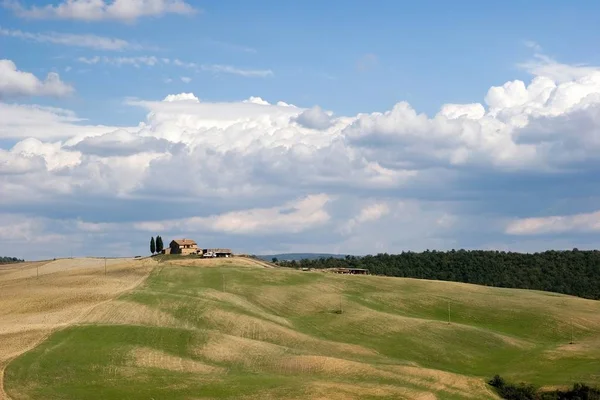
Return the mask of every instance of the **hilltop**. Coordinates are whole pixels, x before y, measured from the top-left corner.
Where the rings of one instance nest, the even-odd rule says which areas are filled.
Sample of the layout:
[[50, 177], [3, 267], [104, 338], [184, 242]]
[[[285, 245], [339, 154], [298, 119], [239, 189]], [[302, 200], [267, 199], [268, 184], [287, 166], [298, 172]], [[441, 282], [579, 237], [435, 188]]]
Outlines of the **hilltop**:
[[[600, 358], [600, 302], [547, 292], [486, 287], [460, 283], [374, 276], [352, 276], [267, 267], [250, 259], [229, 259], [115, 260], [105, 275], [103, 265], [87, 260], [63, 260], [41, 265], [28, 264], [26, 272], [0, 273], [0, 309], [13, 311], [0, 315], [0, 344], [17, 333], [30, 340], [30, 351], [10, 361], [5, 373], [5, 389], [13, 399], [279, 399], [489, 399], [498, 398], [485, 382], [497, 373], [512, 381], [524, 381], [540, 386], [563, 386], [580, 381], [600, 385], [597, 365]], [[35, 269], [49, 271], [36, 279]], [[44, 336], [33, 335], [41, 328]]]

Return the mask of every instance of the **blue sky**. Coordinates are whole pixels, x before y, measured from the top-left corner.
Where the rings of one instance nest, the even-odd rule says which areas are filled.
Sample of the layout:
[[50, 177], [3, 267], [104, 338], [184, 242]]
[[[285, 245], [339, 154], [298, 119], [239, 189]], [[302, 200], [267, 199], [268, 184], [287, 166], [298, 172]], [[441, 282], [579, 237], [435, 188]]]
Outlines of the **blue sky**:
[[[111, 111], [124, 97], [161, 98], [175, 90], [197, 92], [202, 99], [213, 101], [228, 101], [257, 96], [273, 101], [284, 99], [288, 102], [309, 107], [316, 104], [340, 114], [348, 115], [385, 109], [402, 100], [407, 100], [418, 110], [432, 114], [444, 103], [477, 102], [492, 84], [499, 84], [512, 79], [527, 79], [527, 74], [515, 65], [531, 57], [531, 49], [523, 45], [524, 40], [536, 41], [548, 52], [566, 62], [600, 63], [599, 56], [589, 50], [600, 39], [598, 29], [584, 28], [592, 26], [599, 7], [596, 2], [578, 2], [577, 6], [566, 3], [534, 1], [483, 5], [474, 1], [445, 4], [437, 1], [407, 2], [381, 1], [375, 6], [369, 1], [327, 2], [262, 2], [224, 1], [190, 3], [200, 11], [192, 16], [170, 15], [140, 19], [130, 23], [47, 20], [24, 20], [5, 10], [0, 14], [0, 23], [3, 28], [38, 33], [54, 32], [96, 35], [121, 39], [147, 47], [132, 51], [105, 51], [29, 42], [10, 37], [0, 37], [2, 56], [16, 61], [23, 69], [41, 74], [56, 70], [77, 87], [78, 95], [65, 101], [65, 105], [95, 122], [127, 124], [137, 121], [139, 115]], [[247, 79], [229, 74], [194, 73], [174, 67], [110, 68], [92, 68], [75, 60], [80, 57], [98, 56], [150, 56], [176, 58], [189, 62], [237, 66], [241, 68], [273, 71], [273, 75], [263, 79]], [[42, 0], [22, 2], [25, 5], [46, 5], [51, 3]], [[182, 83], [178, 78], [189, 75], [194, 80], [189, 84]], [[168, 78], [175, 79], [172, 85], [158, 83]], [[356, 67], [364, 60], [365, 70]]]
[[[0, 238], [22, 237], [17, 243], [41, 243], [35, 257], [56, 256], [55, 242], [76, 237], [81, 254], [90, 253], [93, 240], [113, 236], [103, 251], [116, 255], [145, 251], [146, 236], [153, 234], [192, 236], [251, 252], [290, 251], [330, 251], [361, 253], [431, 248], [496, 248], [532, 251], [548, 248], [593, 247], [598, 239], [595, 176], [599, 169], [595, 151], [600, 142], [596, 116], [600, 54], [593, 49], [600, 37], [596, 19], [600, 6], [597, 2], [507, 2], [484, 4], [472, 0], [449, 4], [437, 1], [324, 2], [139, 0], [136, 4], [122, 0], [0, 0], [0, 169]], [[0, 245], [0, 253], [23, 252], [29, 246]], [[185, 177], [187, 185], [168, 178], [170, 174]], [[415, 224], [423, 227], [407, 235]]]

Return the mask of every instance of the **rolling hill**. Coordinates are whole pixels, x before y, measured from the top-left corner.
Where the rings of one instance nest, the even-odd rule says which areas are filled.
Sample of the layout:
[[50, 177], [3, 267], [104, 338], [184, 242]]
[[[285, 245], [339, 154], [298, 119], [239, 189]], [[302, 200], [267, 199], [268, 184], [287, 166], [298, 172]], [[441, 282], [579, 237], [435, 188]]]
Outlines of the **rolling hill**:
[[487, 287], [459, 283], [373, 276], [351, 276], [265, 267], [247, 258], [204, 260], [141, 260], [115, 261], [104, 275], [103, 266], [76, 259], [61, 268], [60, 262], [41, 266], [50, 272], [36, 279], [32, 265], [22, 272], [0, 273], [0, 327], [13, 326], [0, 333], [0, 344], [16, 334], [30, 338], [23, 354], [13, 350], [4, 374], [4, 389], [12, 399], [455, 399], [491, 399], [498, 398], [485, 381], [495, 374], [541, 386], [562, 386], [581, 381], [600, 385], [600, 302], [552, 293]]

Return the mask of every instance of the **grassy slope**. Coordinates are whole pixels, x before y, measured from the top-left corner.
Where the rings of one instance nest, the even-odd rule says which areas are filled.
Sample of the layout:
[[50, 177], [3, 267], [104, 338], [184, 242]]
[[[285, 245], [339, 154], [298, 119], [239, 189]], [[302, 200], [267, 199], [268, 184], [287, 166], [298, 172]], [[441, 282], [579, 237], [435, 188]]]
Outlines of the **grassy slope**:
[[[5, 381], [9, 394], [16, 399], [85, 399], [312, 398], [431, 398], [493, 398], [482, 380], [498, 373], [512, 380], [525, 380], [540, 385], [562, 385], [577, 381], [600, 384], [600, 302], [547, 293], [483, 287], [456, 283], [364, 276], [342, 276], [315, 272], [231, 267], [231, 259], [225, 267], [200, 268], [189, 265], [162, 264], [140, 288], [120, 298], [120, 302], [170, 316], [169, 326], [153, 326], [152, 320], [133, 326], [123, 317], [123, 325], [100, 324], [71, 327], [52, 335], [46, 342], [8, 365]], [[570, 346], [571, 319], [576, 343]], [[447, 323], [449, 303], [452, 323]]]

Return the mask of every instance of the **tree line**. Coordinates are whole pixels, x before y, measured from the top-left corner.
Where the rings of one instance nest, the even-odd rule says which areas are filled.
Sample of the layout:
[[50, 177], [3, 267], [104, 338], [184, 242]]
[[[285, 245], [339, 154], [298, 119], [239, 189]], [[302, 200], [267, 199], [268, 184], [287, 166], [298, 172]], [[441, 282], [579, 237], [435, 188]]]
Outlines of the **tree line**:
[[160, 254], [164, 248], [164, 246], [163, 241], [161, 236], [156, 236], [156, 240], [154, 237], [151, 237], [150, 246], [150, 250], [151, 254], [159, 253]]
[[579, 383], [574, 384], [571, 389], [561, 390], [541, 390], [532, 385], [524, 383], [516, 384], [506, 382], [501, 376], [497, 375], [487, 383], [493, 387], [500, 397], [507, 400], [600, 400], [600, 389], [589, 386], [585, 384]]
[[404, 252], [400, 254], [382, 254], [362, 256], [347, 256], [343, 258], [323, 258], [314, 260], [286, 261], [279, 261], [277, 265], [295, 268], [365, 268], [372, 274], [390, 276], [452, 281], [499, 287], [528, 289], [548, 291], [578, 296], [593, 299], [600, 299], [600, 250], [582, 251], [575, 249], [567, 251], [548, 251], [530, 254], [499, 251], [467, 250]]
[[0, 257], [0, 264], [6, 264], [23, 262], [25, 261], [23, 259], [19, 259], [15, 257]]

